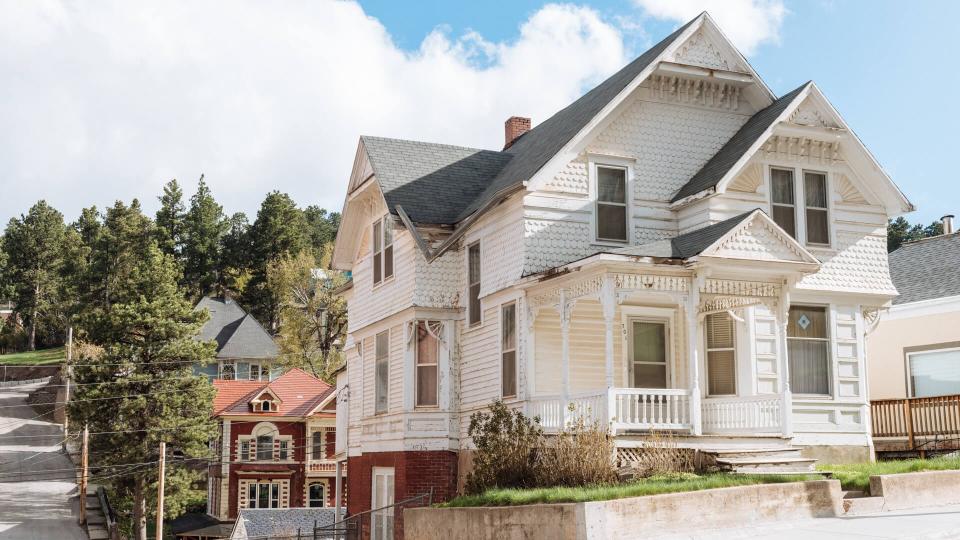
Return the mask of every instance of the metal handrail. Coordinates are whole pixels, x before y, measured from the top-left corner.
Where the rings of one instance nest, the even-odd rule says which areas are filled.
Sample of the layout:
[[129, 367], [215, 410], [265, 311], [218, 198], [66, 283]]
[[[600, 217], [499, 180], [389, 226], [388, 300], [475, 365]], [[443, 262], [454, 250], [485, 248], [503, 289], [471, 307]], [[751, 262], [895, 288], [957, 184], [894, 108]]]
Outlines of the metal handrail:
[[426, 506], [431, 506], [433, 497], [433, 486], [429, 491], [389, 505], [371, 509], [348, 516], [341, 520], [333, 523], [315, 528], [315, 531], [322, 531], [336, 535], [338, 531], [348, 531], [353, 526], [359, 525], [360, 520], [363, 516], [368, 515], [391, 508], [407, 505], [415, 501], [426, 499]]

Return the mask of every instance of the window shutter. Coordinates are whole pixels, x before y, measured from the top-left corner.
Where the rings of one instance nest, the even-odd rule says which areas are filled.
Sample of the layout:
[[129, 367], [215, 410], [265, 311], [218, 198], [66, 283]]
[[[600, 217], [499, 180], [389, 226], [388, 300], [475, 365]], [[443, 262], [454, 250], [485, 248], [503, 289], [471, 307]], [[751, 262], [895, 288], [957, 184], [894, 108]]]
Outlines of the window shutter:
[[708, 393], [712, 395], [731, 395], [736, 394], [736, 380], [735, 325], [733, 319], [726, 313], [717, 313], [709, 315], [705, 320], [707, 339], [707, 353]]

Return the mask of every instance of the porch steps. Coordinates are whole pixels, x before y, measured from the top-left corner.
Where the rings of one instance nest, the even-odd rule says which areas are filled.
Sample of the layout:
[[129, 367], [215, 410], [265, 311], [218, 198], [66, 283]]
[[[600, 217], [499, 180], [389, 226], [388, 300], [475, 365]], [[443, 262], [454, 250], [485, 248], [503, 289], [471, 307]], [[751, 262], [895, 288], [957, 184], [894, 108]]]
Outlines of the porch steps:
[[875, 514], [883, 511], [884, 501], [884, 497], [874, 496], [867, 496], [861, 491], [845, 491], [843, 494], [843, 510], [845, 515], [858, 515]]
[[704, 450], [707, 454], [713, 456], [719, 469], [723, 471], [752, 474], [781, 474], [788, 473], [799, 474], [816, 472], [814, 466], [817, 459], [802, 457], [799, 448], [789, 447], [770, 447], [768, 448], [735, 448]]

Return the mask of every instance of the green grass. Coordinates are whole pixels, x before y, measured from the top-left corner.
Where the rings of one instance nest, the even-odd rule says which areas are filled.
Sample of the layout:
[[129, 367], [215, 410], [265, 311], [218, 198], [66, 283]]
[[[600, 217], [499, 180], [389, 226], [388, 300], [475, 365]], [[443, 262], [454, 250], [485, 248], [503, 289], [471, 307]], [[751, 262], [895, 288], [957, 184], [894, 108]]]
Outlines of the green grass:
[[795, 482], [822, 478], [818, 475], [805, 476], [787, 475], [742, 475], [717, 473], [702, 476], [684, 475], [678, 478], [654, 477], [622, 484], [581, 487], [576, 488], [564, 487], [526, 489], [491, 489], [479, 495], [467, 495], [456, 498], [438, 506], [445, 507], [508, 506], [544, 503], [557, 503], [599, 501], [631, 497], [760, 484]]
[[839, 479], [844, 490], [861, 490], [865, 492], [869, 492], [869, 477], [873, 475], [894, 474], [934, 470], [951, 470], [960, 469], [960, 457], [939, 457], [930, 459], [916, 459], [893, 461], [881, 461], [870, 463], [844, 464], [833, 465], [827, 464], [816, 465], [818, 470], [833, 472], [833, 479]]
[[0, 355], [0, 365], [43, 365], [56, 364], [64, 361], [65, 357], [65, 347], [56, 347], [47, 349]]

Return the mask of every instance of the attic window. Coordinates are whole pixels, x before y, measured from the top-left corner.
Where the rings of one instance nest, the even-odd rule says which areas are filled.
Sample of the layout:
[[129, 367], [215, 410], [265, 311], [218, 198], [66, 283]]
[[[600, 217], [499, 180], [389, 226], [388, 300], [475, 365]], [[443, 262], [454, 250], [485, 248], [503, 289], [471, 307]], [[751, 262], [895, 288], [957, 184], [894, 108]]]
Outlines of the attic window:
[[393, 276], [393, 244], [392, 231], [389, 216], [386, 216], [374, 222], [372, 233], [373, 237], [373, 281], [375, 285]]
[[627, 242], [627, 221], [628, 217], [626, 192], [627, 182], [627, 169], [620, 167], [596, 166], [597, 185], [596, 214], [596, 238], [600, 241]]
[[268, 400], [266, 400], [261, 402], [261, 411], [265, 412], [269, 412], [271, 409], [271, 402]]

